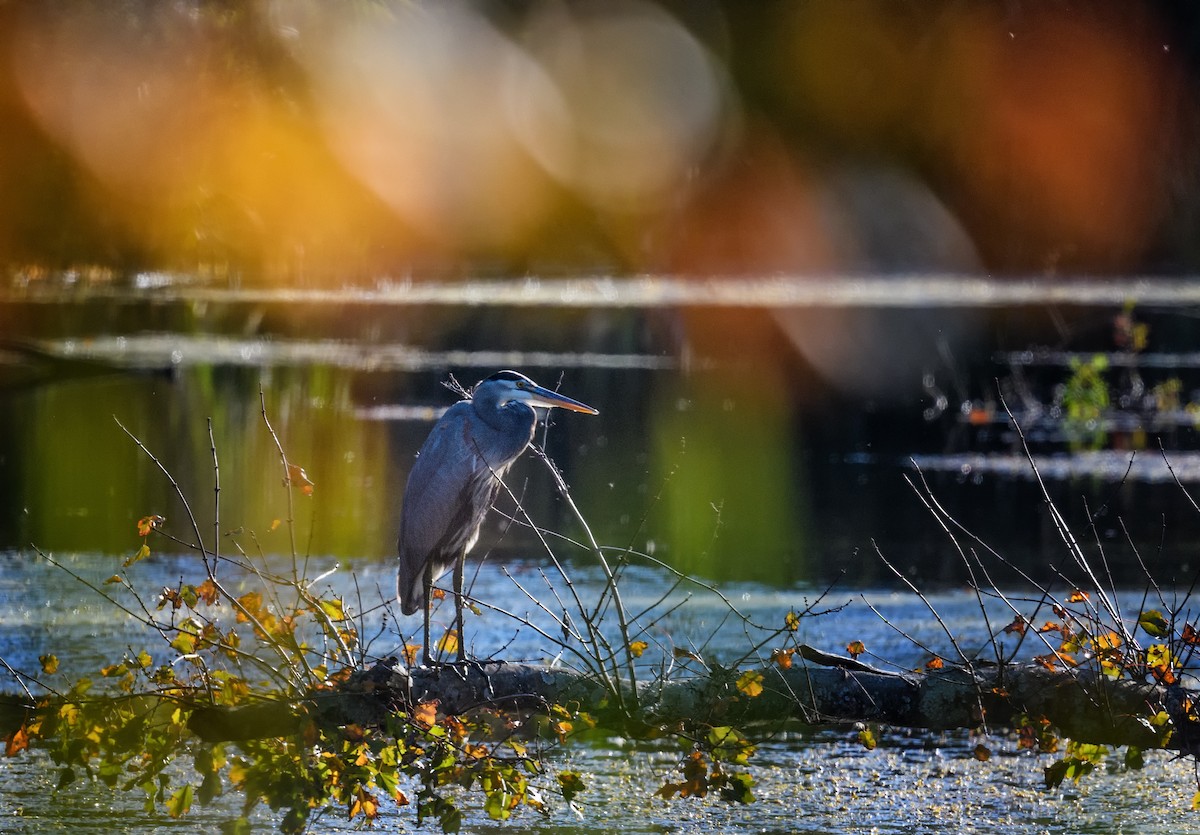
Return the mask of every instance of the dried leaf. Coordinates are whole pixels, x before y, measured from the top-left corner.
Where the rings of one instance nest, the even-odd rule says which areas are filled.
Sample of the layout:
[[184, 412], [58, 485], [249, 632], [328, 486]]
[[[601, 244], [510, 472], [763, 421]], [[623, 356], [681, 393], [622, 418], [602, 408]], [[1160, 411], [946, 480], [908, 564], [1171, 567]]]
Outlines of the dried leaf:
[[791, 668], [793, 661], [794, 649], [777, 649], [772, 652], [771, 659], [780, 669], [786, 670]]
[[944, 669], [944, 660], [936, 656], [925, 663], [925, 669], [928, 671], [934, 671]]
[[304, 469], [298, 465], [288, 464], [288, 480], [286, 482], [300, 487], [302, 493], [307, 496], [312, 496], [315, 485], [308, 477]]
[[1027, 620], [1022, 616], [1016, 616], [1013, 621], [1004, 628], [1003, 632], [1010, 634], [1024, 635], [1029, 624]]
[[975, 746], [972, 752], [975, 759], [981, 762], [985, 762], [989, 760], [991, 756], [991, 752], [989, 748], [981, 743]]
[[855, 640], [846, 645], [846, 649], [853, 659], [866, 652], [865, 645], [861, 640]]
[[1200, 645], [1200, 632], [1190, 622], [1184, 625], [1181, 635], [1181, 639], [1185, 644], [1193, 646]]

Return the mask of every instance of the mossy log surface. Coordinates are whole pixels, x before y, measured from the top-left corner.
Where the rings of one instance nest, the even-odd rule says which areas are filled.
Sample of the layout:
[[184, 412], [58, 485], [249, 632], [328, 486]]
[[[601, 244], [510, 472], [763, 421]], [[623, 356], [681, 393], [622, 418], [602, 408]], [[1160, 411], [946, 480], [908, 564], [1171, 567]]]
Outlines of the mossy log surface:
[[[692, 721], [740, 726], [789, 720], [816, 725], [863, 722], [915, 729], [936, 730], [1010, 727], [1017, 716], [1044, 717], [1065, 736], [1080, 742], [1162, 748], [1165, 734], [1148, 719], [1165, 709], [1175, 730], [1164, 746], [1190, 753], [1200, 750], [1200, 729], [1188, 717], [1188, 701], [1200, 703], [1198, 691], [1127, 680], [1114, 681], [1087, 671], [1053, 671], [1037, 665], [950, 667], [932, 672], [896, 674], [873, 670], [846, 660], [841, 666], [797, 662], [789, 668], [760, 668], [762, 691], [753, 697], [737, 688], [738, 671], [723, 670], [709, 675], [669, 681], [649, 681], [639, 684], [636, 709], [631, 710], [626, 696], [625, 712], [642, 724], [669, 724]], [[241, 709], [201, 708], [194, 710], [189, 726], [201, 739], [214, 742], [284, 735], [292, 732], [308, 717], [336, 724], [379, 725], [392, 713], [435, 699], [441, 713], [460, 714], [483, 708], [535, 713], [555, 703], [605, 715], [615, 710], [613, 697], [595, 679], [570, 669], [521, 664], [488, 664], [454, 668], [394, 670], [381, 666], [357, 673], [337, 689], [319, 691], [297, 705], [265, 705]]]

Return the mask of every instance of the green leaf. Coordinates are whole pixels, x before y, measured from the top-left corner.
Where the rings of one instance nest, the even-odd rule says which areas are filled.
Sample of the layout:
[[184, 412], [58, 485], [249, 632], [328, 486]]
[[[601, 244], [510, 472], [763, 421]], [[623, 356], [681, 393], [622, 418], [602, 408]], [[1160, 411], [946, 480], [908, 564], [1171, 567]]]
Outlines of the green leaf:
[[582, 791], [586, 788], [583, 778], [577, 771], [564, 771], [558, 773], [557, 777], [564, 801], [570, 802]]
[[221, 828], [221, 835], [250, 835], [251, 829], [249, 820], [245, 817], [240, 817], [236, 819], [222, 823]]
[[729, 776], [727, 785], [721, 788], [720, 793], [722, 799], [728, 802], [748, 803], [753, 802], [754, 798], [752, 791], [752, 787], [754, 783], [752, 776], [746, 773], [737, 773]]
[[1148, 635], [1158, 638], [1165, 637], [1170, 633], [1170, 623], [1164, 615], [1158, 610], [1148, 610], [1140, 613], [1137, 623]]
[[190, 784], [186, 784], [172, 794], [166, 805], [166, 810], [171, 817], [178, 818], [187, 813], [190, 809], [193, 798], [193, 788]]

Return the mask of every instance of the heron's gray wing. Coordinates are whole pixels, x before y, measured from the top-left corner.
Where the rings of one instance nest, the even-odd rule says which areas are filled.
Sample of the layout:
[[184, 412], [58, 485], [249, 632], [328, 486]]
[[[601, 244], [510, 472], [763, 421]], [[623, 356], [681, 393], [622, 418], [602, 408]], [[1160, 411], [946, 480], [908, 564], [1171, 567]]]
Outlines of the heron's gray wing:
[[409, 615], [424, 604], [423, 578], [425, 565], [432, 562], [435, 578], [449, 568], [458, 556], [473, 544], [499, 485], [491, 470], [478, 452], [478, 439], [473, 437], [473, 431], [479, 431], [478, 422], [465, 403], [451, 408], [434, 428], [417, 458], [408, 480], [401, 517], [399, 551], [398, 591], [404, 612]]

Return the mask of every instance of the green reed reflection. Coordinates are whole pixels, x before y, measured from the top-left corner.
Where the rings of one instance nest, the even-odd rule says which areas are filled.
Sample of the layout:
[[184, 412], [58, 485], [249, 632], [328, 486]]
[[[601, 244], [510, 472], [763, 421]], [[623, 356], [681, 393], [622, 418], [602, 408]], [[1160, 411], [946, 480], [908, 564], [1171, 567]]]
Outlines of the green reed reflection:
[[807, 558], [808, 508], [795, 471], [800, 464], [792, 438], [792, 417], [784, 404], [767, 390], [757, 390], [753, 385], [733, 386], [704, 384], [686, 393], [681, 387], [662, 394], [654, 431], [656, 464], [665, 479], [661, 512], [671, 564], [682, 571], [706, 577], [782, 583], [803, 575], [802, 567]]
[[47, 385], [24, 396], [15, 445], [21, 509], [17, 526], [21, 536], [45, 548], [120, 553], [133, 547], [135, 520], [151, 512], [167, 516], [169, 531], [190, 543], [193, 538], [186, 511], [161, 473], [114, 422], [114, 415], [147, 446], [172, 473], [186, 494], [203, 536], [211, 540], [214, 518], [213, 459], [207, 421], [210, 417], [221, 472], [221, 532], [241, 527], [256, 534], [266, 552], [288, 551], [285, 526], [287, 507], [280, 457], [262, 421], [259, 388], [261, 384], [270, 418], [291, 460], [305, 469], [317, 486], [313, 497], [297, 494], [295, 503], [297, 543], [301, 553], [372, 557], [391, 551], [393, 505], [399, 497], [389, 465], [390, 455], [386, 424], [356, 420], [349, 404], [349, 378], [318, 367], [267, 371], [189, 368], [174, 380], [121, 377]]

